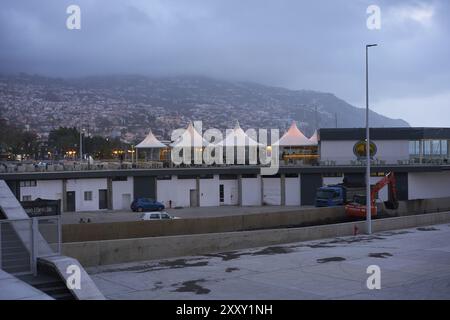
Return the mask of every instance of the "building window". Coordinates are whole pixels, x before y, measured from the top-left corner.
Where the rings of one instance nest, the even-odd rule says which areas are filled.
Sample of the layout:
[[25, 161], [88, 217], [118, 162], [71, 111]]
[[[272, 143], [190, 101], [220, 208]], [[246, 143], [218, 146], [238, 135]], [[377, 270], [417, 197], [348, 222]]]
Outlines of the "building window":
[[343, 177], [343, 173], [337, 172], [330, 172], [326, 173], [323, 173], [323, 177]]
[[92, 191], [85, 191], [84, 194], [84, 200], [87, 201], [92, 201], [92, 193], [93, 195]]
[[221, 184], [219, 186], [219, 192], [220, 202], [223, 203], [224, 201], [224, 186], [225, 185]]
[[[419, 141], [409, 141], [409, 151], [411, 156], [419, 156], [421, 153], [424, 158], [441, 157], [447, 157], [448, 151], [448, 140], [423, 140]], [[422, 150], [419, 149], [422, 143]]]
[[446, 140], [442, 140], [441, 143], [441, 147], [442, 155], [446, 156], [448, 153], [448, 141]]
[[32, 199], [31, 195], [25, 195], [22, 197], [22, 201], [32, 201]]
[[35, 180], [26, 180], [24, 181], [20, 181], [20, 187], [36, 187], [37, 183], [37, 181]]
[[116, 176], [112, 178], [112, 181], [127, 181], [128, 177], [126, 176]]
[[420, 142], [416, 140], [417, 141], [410, 141], [409, 144], [409, 151], [410, 155], [419, 155], [420, 153]]
[[431, 149], [432, 155], [440, 155], [441, 153], [440, 142], [442, 141], [438, 140], [432, 140], [431, 143]]

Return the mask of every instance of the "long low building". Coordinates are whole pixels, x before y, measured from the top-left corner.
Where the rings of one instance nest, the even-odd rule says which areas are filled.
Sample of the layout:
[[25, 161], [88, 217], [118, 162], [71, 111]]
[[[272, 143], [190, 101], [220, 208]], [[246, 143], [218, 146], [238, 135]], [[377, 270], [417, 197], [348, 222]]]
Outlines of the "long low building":
[[[261, 176], [259, 166], [242, 165], [147, 169], [104, 170], [6, 173], [0, 174], [0, 179], [5, 180], [20, 201], [29, 201], [39, 198], [61, 200], [63, 212], [110, 210], [129, 210], [132, 199], [140, 197], [150, 197], [162, 202], [168, 207], [182, 207], [236, 205], [247, 206], [276, 205], [297, 206], [314, 204], [316, 189], [321, 186], [343, 182], [345, 176], [364, 182], [364, 138], [365, 134], [363, 129], [321, 129], [318, 133], [318, 145], [319, 161], [316, 165], [297, 164], [286, 164], [282, 162], [277, 174], [272, 176]], [[372, 140], [371, 151], [373, 160], [371, 183], [376, 183], [388, 172], [396, 172], [398, 196], [400, 200], [450, 197], [450, 173], [448, 140], [450, 140], [450, 129], [418, 128], [376, 128], [371, 131]], [[381, 200], [387, 200], [387, 188], [378, 193]]]

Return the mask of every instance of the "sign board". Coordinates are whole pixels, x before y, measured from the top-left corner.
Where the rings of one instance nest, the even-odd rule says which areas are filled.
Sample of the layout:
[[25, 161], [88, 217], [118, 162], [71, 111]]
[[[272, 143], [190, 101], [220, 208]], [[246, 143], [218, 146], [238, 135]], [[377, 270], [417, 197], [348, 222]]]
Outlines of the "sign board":
[[30, 217], [53, 216], [61, 214], [61, 200], [55, 200], [41, 199], [39, 198], [33, 201], [22, 201], [21, 204], [24, 209], [28, 215]]
[[[366, 141], [362, 140], [357, 142], [356, 142], [353, 148], [353, 152], [358, 159], [364, 159], [366, 156]], [[377, 147], [375, 143], [372, 141], [370, 141], [370, 157], [372, 158], [376, 155], [377, 151]]]

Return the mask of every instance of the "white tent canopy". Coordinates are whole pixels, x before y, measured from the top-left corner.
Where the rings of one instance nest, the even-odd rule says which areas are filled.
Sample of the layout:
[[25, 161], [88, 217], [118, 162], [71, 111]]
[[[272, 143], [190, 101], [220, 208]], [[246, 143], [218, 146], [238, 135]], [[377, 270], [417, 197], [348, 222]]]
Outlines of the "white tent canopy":
[[144, 140], [137, 145], [136, 144], [136, 148], [140, 149], [149, 148], [166, 148], [167, 146], [159, 141], [154, 135], [151, 130], [150, 130], [148, 134]]
[[240, 126], [238, 121], [236, 121], [236, 124], [233, 130], [228, 133], [224, 139], [216, 144], [217, 146], [232, 147], [240, 147], [255, 146], [259, 146], [263, 144], [259, 143], [247, 135]]
[[281, 147], [292, 146], [307, 146], [316, 145], [312, 141], [305, 136], [298, 128], [295, 121], [293, 121], [290, 127], [286, 133], [278, 140], [280, 141], [275, 142], [274, 145], [283, 146]]
[[199, 147], [206, 146], [209, 144], [208, 143], [202, 136], [194, 127], [191, 121], [188, 126], [180, 137], [170, 144], [171, 147]]
[[318, 145], [318, 133], [316, 129], [314, 133], [309, 139], [314, 145]]

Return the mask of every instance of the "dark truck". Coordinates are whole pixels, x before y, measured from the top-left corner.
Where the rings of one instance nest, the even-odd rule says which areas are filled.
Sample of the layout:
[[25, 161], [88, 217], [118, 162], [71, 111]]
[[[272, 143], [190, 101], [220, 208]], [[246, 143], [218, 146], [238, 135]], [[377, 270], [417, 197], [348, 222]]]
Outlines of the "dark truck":
[[341, 206], [353, 201], [354, 197], [357, 195], [365, 195], [366, 191], [365, 184], [363, 180], [355, 179], [349, 179], [349, 177], [345, 177], [342, 184], [338, 184], [325, 186], [318, 188], [316, 192], [315, 205], [317, 207], [324, 207]]

